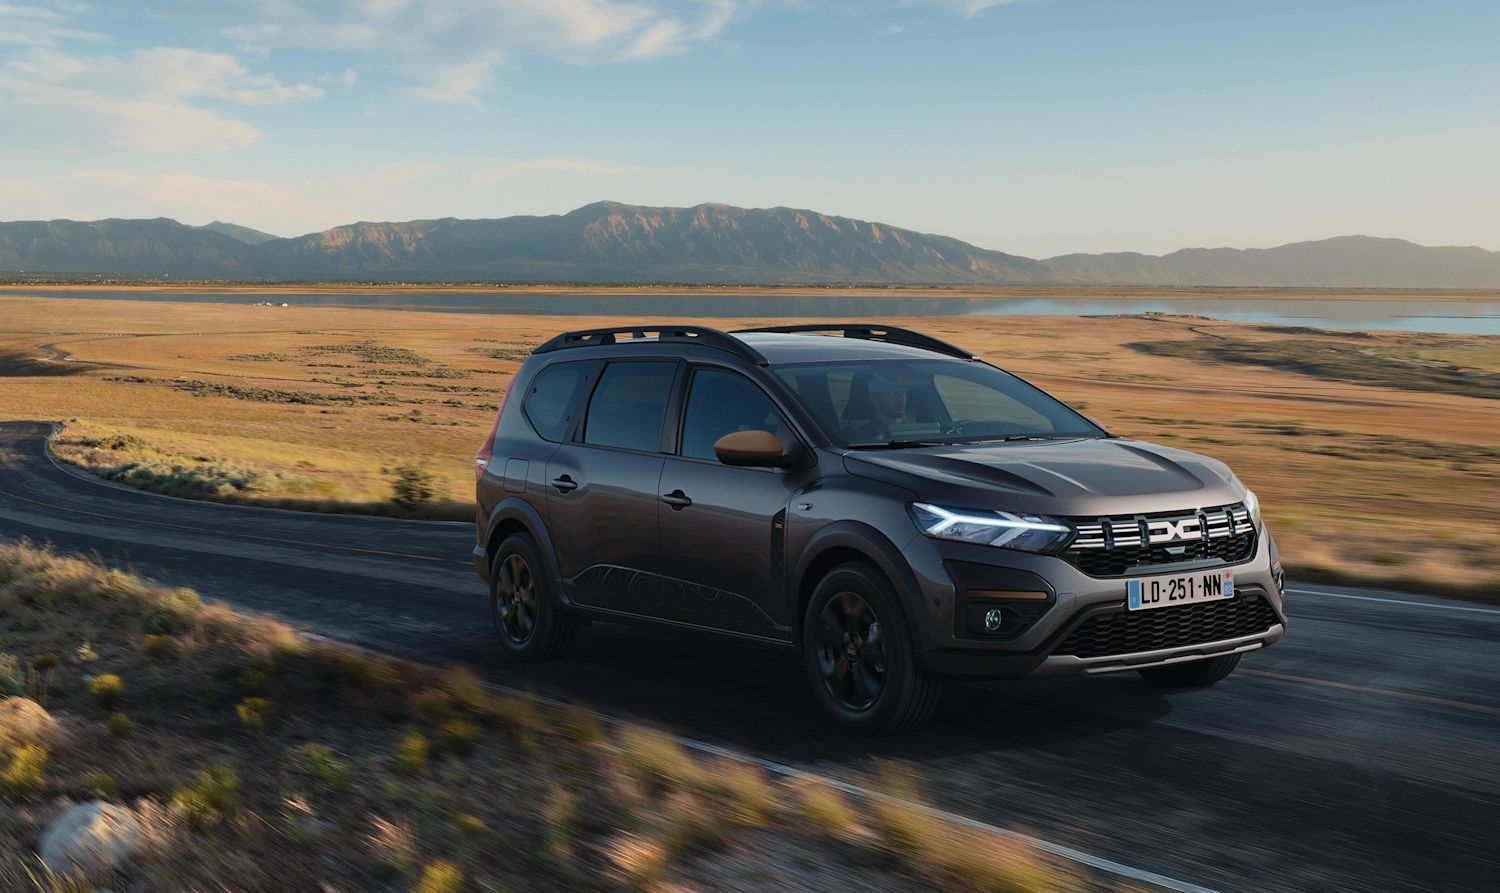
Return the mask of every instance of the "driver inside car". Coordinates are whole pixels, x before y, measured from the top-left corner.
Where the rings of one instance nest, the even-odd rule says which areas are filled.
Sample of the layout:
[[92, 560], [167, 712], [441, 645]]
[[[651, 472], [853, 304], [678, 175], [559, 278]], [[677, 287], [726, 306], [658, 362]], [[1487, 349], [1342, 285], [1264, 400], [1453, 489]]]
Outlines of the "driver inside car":
[[892, 439], [891, 428], [905, 423], [907, 414], [908, 390], [918, 384], [914, 381], [905, 381], [877, 374], [870, 377], [867, 383], [867, 389], [873, 411], [871, 419], [848, 433], [850, 442], [880, 442]]

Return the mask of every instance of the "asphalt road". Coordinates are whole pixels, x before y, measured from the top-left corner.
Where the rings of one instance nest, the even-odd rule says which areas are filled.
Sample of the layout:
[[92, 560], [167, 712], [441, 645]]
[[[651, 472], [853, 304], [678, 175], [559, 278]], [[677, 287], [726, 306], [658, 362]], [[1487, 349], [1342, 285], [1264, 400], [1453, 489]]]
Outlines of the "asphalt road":
[[794, 660], [739, 645], [680, 640], [671, 635], [600, 624], [583, 631], [566, 660], [537, 667], [506, 663], [492, 643], [483, 589], [467, 562], [473, 529], [460, 524], [312, 515], [179, 501], [100, 482], [55, 466], [45, 452], [46, 423], [0, 423], [0, 537], [24, 538], [130, 565], [145, 575], [336, 635], [438, 662], [462, 661], [495, 681], [586, 704], [803, 769], [852, 778], [883, 758], [918, 765], [936, 802], [951, 810], [1180, 880], [1223, 891], [1495, 891], [1500, 882], [1500, 609], [1424, 596], [1295, 586], [1288, 599], [1291, 621], [1285, 641], [1244, 661], [1235, 675], [1207, 691], [1163, 692], [1130, 677], [951, 686], [934, 724], [910, 737], [872, 742], [844, 736], [819, 721]]

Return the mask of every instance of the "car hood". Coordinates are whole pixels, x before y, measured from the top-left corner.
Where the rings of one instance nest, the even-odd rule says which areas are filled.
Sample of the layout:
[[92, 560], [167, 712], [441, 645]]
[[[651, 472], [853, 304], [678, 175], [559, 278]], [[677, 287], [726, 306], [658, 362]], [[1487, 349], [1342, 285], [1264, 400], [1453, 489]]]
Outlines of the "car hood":
[[991, 508], [1021, 512], [1070, 516], [1090, 516], [1164, 512], [1227, 504], [1243, 500], [1245, 489], [1223, 462], [1193, 453], [1133, 440], [1114, 438], [947, 445], [904, 449], [851, 451], [844, 458], [849, 473], [897, 485], [912, 492], [916, 500], [965, 508]]

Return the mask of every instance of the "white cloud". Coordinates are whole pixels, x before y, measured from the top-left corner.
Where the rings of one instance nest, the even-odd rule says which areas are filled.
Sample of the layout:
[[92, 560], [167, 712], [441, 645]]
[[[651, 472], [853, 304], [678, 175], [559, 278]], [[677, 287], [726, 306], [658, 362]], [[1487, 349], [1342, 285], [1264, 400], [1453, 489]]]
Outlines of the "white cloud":
[[987, 10], [1004, 5], [1011, 5], [1023, 3], [1044, 2], [1044, 0], [899, 0], [898, 5], [908, 7], [916, 7], [931, 8], [968, 17], [974, 17]]
[[275, 48], [351, 54], [394, 68], [409, 82], [407, 92], [428, 100], [476, 105], [493, 87], [496, 70], [506, 62], [534, 55], [579, 64], [648, 60], [675, 53], [717, 37], [753, 0], [447, 0], [441, 3], [353, 0], [313, 3], [290, 0], [268, 9], [260, 3], [228, 2], [220, 5], [220, 33], [250, 52], [262, 53]]
[[64, 42], [102, 42], [107, 39], [102, 34], [72, 27], [68, 24], [69, 14], [79, 10], [78, 4], [59, 2], [46, 6], [0, 2], [0, 45], [49, 46]]
[[29, 144], [54, 147], [104, 145], [119, 149], [148, 152], [214, 151], [248, 146], [260, 138], [257, 128], [209, 106], [216, 104], [264, 106], [318, 99], [324, 89], [307, 83], [285, 84], [272, 75], [251, 73], [233, 55], [159, 46], [118, 55], [76, 55], [44, 47], [33, 47], [10, 59], [0, 70], [0, 126], [25, 135]]

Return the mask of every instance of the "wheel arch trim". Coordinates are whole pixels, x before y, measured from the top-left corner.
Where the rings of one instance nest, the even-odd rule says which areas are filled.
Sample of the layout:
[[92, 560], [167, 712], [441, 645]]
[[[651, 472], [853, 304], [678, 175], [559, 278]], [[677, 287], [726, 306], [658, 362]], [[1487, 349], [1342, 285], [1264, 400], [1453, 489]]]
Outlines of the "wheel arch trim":
[[551, 536], [539, 512], [528, 502], [518, 496], [511, 496], [500, 501], [487, 518], [483, 543], [485, 574], [493, 561], [495, 550], [506, 535], [515, 532], [524, 532], [530, 535], [536, 543], [546, 567], [547, 575], [560, 593], [562, 583]]
[[816, 532], [802, 548], [794, 564], [788, 592], [795, 600], [795, 609], [792, 616], [794, 627], [794, 641], [801, 642], [803, 614], [817, 580], [810, 575], [813, 570], [822, 570], [820, 559], [834, 552], [854, 552], [875, 565], [893, 585], [913, 636], [916, 650], [925, 651], [935, 647], [930, 618], [926, 609], [924, 591], [915, 573], [901, 550], [877, 529], [862, 522], [845, 520], [828, 524]]

